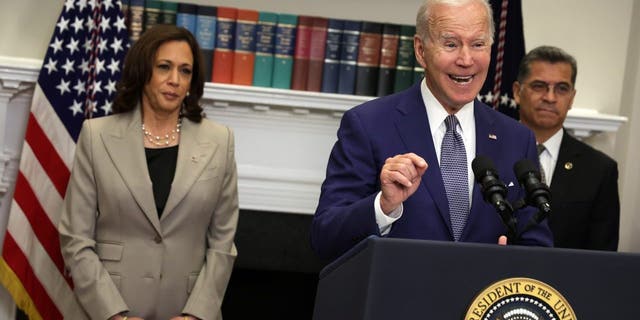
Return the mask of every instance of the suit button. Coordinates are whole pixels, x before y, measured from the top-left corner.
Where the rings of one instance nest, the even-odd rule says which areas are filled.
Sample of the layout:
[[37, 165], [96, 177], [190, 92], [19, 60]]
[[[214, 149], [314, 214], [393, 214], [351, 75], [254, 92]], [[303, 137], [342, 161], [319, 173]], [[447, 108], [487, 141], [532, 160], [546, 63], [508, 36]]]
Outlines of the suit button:
[[162, 238], [160, 236], [156, 236], [154, 239], [154, 242], [159, 244], [160, 243], [162, 242]]

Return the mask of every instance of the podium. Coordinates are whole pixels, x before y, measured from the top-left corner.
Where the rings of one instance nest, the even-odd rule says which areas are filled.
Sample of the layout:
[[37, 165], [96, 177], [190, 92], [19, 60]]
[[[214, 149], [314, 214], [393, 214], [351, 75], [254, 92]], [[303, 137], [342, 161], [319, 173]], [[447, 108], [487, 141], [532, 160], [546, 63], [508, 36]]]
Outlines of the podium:
[[[548, 306], [537, 305], [542, 310], [552, 309], [556, 313], [555, 318], [548, 315], [513, 316], [512, 319], [552, 319], [563, 320], [640, 319], [640, 258], [639, 254], [567, 249], [463, 243], [370, 237], [364, 240], [321, 271], [314, 310], [313, 320], [379, 320], [432, 319], [437, 320], [510, 319], [506, 316], [497, 317], [497, 311], [491, 316], [476, 316], [505, 297], [506, 286], [482, 296], [489, 286], [504, 279], [533, 279], [548, 285], [557, 292], [550, 293], [539, 286], [531, 290], [543, 303], [549, 297]], [[568, 305], [550, 299], [559, 295], [563, 297]], [[518, 300], [521, 305], [525, 302], [512, 293], [510, 301]], [[524, 292], [524, 285], [515, 284], [514, 288]]]

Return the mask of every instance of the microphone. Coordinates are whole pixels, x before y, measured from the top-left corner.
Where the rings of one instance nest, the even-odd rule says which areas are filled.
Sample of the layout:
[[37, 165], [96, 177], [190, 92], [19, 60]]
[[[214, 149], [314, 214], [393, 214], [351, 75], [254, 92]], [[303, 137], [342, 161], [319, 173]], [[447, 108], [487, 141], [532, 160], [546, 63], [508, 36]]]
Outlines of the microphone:
[[541, 182], [541, 177], [539, 172], [533, 162], [528, 159], [524, 159], [517, 162], [514, 166], [514, 172], [519, 182], [525, 190], [526, 195], [525, 200], [527, 204], [535, 207], [539, 210], [532, 218], [530, 222], [537, 224], [544, 220], [551, 212], [550, 200], [551, 196], [549, 188], [545, 183]]
[[472, 162], [472, 169], [477, 181], [480, 185], [484, 200], [494, 206], [502, 219], [508, 230], [508, 238], [514, 240], [516, 233], [516, 222], [511, 204], [505, 199], [507, 193], [507, 189], [504, 183], [500, 181], [492, 160], [484, 156], [477, 156]]

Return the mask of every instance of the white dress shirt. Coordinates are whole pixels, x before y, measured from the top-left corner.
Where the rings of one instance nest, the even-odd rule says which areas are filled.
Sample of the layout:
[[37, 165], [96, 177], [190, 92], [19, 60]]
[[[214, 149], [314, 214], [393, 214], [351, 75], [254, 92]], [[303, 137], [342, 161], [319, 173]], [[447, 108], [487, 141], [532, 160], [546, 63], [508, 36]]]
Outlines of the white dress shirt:
[[540, 167], [544, 170], [545, 176], [545, 182], [549, 187], [551, 184], [553, 175], [558, 158], [559, 152], [560, 147], [564, 133], [562, 129], [561, 129], [548, 139], [547, 141], [543, 142], [545, 149], [539, 156]]

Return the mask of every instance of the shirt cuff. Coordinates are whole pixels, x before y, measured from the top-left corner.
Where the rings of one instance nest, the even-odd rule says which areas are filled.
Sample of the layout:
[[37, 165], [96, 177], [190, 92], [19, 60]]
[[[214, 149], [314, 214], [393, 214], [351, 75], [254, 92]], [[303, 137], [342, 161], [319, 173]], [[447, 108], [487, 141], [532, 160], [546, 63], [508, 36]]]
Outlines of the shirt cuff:
[[390, 231], [392, 224], [402, 216], [403, 210], [403, 204], [401, 203], [398, 207], [388, 214], [384, 214], [380, 204], [381, 192], [379, 192], [375, 198], [374, 203], [375, 216], [376, 222], [379, 228], [380, 234], [383, 236], [387, 235]]

